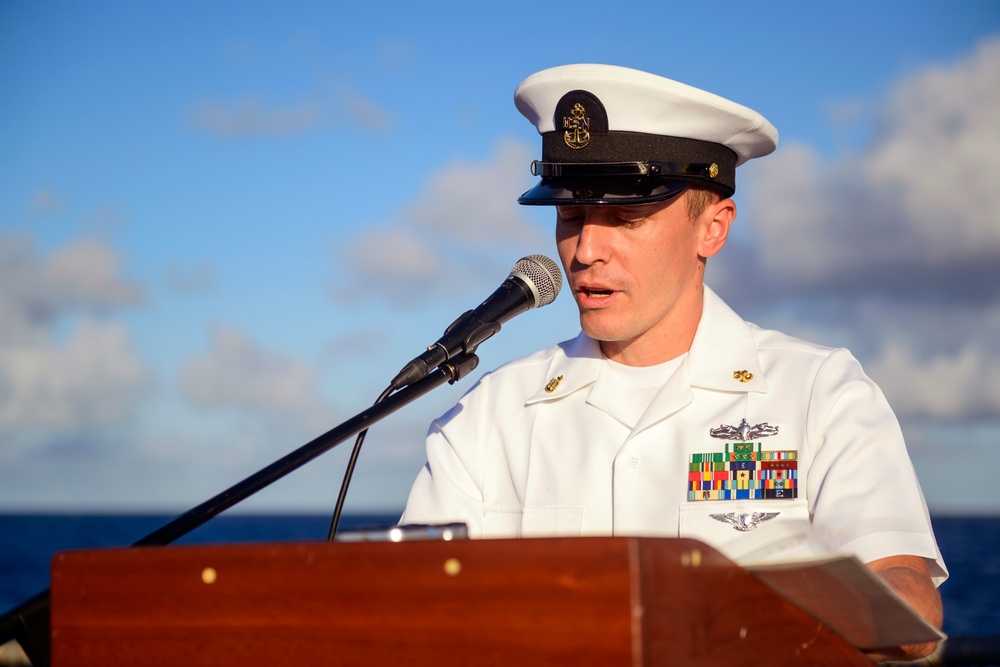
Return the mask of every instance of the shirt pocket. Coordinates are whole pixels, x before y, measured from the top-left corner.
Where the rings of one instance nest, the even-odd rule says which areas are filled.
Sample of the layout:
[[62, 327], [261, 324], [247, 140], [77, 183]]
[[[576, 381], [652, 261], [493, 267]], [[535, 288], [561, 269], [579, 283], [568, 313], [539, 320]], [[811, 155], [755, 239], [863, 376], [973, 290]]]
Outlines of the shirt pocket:
[[575, 507], [555, 507], [553, 508], [524, 508], [521, 524], [521, 537], [557, 537], [580, 536], [584, 512], [583, 508]]
[[807, 502], [803, 499], [792, 500], [740, 501], [712, 501], [690, 502], [679, 506], [678, 536], [699, 540], [715, 548], [733, 561], [744, 563], [813, 556], [824, 552], [812, 531]]
[[520, 529], [523, 511], [520, 507], [507, 508], [501, 507], [489, 507], [485, 509], [482, 538], [514, 538], [520, 536]]
[[486, 508], [484, 520], [484, 538], [533, 537], [555, 537], [576, 536], [580, 534], [583, 521], [584, 509], [576, 507], [529, 507], [525, 508]]

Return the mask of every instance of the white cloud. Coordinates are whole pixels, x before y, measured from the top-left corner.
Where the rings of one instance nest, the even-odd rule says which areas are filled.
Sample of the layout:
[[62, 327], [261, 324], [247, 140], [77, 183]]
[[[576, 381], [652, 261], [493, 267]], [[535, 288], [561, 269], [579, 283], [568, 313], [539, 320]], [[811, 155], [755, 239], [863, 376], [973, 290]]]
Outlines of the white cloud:
[[868, 366], [867, 371], [879, 384], [901, 417], [922, 417], [934, 419], [955, 420], [1000, 416], [1000, 359], [989, 349], [977, 344], [970, 344], [951, 354], [940, 353], [930, 358], [913, 350], [904, 343], [888, 345], [879, 358]]
[[200, 103], [191, 111], [190, 120], [194, 126], [215, 135], [228, 138], [238, 137], [300, 134], [316, 127], [320, 121], [319, 105], [311, 101], [305, 101], [281, 107], [265, 107], [257, 97], [248, 97], [234, 103], [211, 101]]
[[180, 386], [182, 393], [197, 406], [207, 408], [235, 408], [252, 412], [262, 412], [283, 419], [292, 418], [308, 429], [317, 428], [329, 422], [330, 410], [319, 397], [318, 380], [309, 364], [276, 351], [267, 349], [249, 340], [243, 333], [231, 328], [220, 327], [214, 332], [211, 347], [207, 353], [186, 363], [181, 371]]
[[176, 294], [187, 296], [198, 294], [212, 290], [215, 286], [215, 274], [213, 268], [207, 264], [201, 264], [194, 266], [183, 266], [176, 264], [171, 264], [167, 270], [167, 284]]
[[361, 292], [368, 298], [374, 296], [398, 305], [424, 302], [444, 290], [480, 290], [491, 284], [499, 284], [503, 270], [510, 268], [521, 254], [535, 252], [545, 239], [515, 200], [531, 183], [527, 168], [532, 158], [532, 150], [523, 143], [501, 142], [489, 160], [482, 162], [460, 161], [450, 164], [429, 178], [423, 194], [402, 211], [397, 219], [387, 224], [365, 230], [338, 248], [339, 264], [350, 268], [350, 274], [338, 281], [334, 297], [345, 302]]
[[498, 143], [495, 154], [486, 162], [458, 161], [449, 165], [429, 179], [424, 195], [404, 211], [404, 224], [415, 224], [433, 234], [436, 238], [465, 245], [482, 246], [498, 243], [525, 243], [537, 241], [540, 235], [523, 214], [515, 199], [531, 185], [528, 167], [533, 157], [533, 150], [522, 142], [506, 141]]
[[61, 312], [90, 311], [137, 305], [143, 301], [143, 292], [137, 285], [122, 280], [118, 274], [124, 261], [105, 243], [92, 240], [78, 240], [57, 249], [44, 259], [37, 258], [32, 238], [18, 235], [0, 235], [0, 310], [0, 330], [8, 342], [28, 330], [50, 327]]
[[895, 199], [921, 242], [921, 248], [928, 260], [949, 262], [980, 256], [995, 258], [1000, 254], [1000, 225], [988, 214], [1000, 205], [1000, 193], [995, 185], [1000, 171], [1000, 72], [1000, 38], [983, 45], [967, 60], [951, 68], [937, 67], [898, 86], [883, 114], [884, 133], [863, 165], [866, 179], [878, 190]]
[[342, 86], [335, 93], [336, 105], [340, 112], [346, 119], [350, 125], [363, 128], [376, 133], [385, 132], [391, 130], [395, 123], [395, 118], [373, 100], [352, 89]]
[[1000, 190], [995, 184], [1000, 167], [1000, 91], [1000, 39], [981, 46], [971, 57], [948, 68], [934, 68], [899, 84], [881, 110], [877, 139], [862, 151], [825, 162], [810, 146], [791, 145], [754, 165], [748, 190], [758, 236], [760, 269], [790, 292], [824, 290], [845, 293], [886, 292], [907, 297], [956, 294], [965, 299], [993, 298], [1000, 293], [1000, 228], [993, 213], [1000, 208]]
[[334, 122], [338, 125], [379, 133], [391, 131], [395, 124], [395, 118], [371, 98], [347, 86], [341, 85], [332, 89], [332, 99], [323, 99], [324, 93], [292, 103], [277, 104], [263, 102], [259, 95], [246, 95], [240, 99], [224, 101], [216, 99], [203, 101], [193, 106], [188, 115], [189, 123], [195, 128], [216, 136], [229, 139], [263, 136], [294, 136], [315, 130], [325, 123]]
[[118, 276], [123, 262], [117, 253], [106, 244], [91, 240], [79, 240], [60, 247], [45, 258], [37, 258], [31, 238], [9, 235], [0, 238], [0, 357], [0, 433], [48, 435], [112, 424], [132, 414], [149, 384], [150, 374], [135, 354], [129, 332], [123, 323], [107, 319], [106, 314], [118, 308], [139, 304], [143, 299], [142, 289]]
[[42, 265], [42, 281], [35, 286], [39, 296], [68, 305], [113, 306], [136, 304], [141, 298], [141, 292], [136, 286], [122, 282], [117, 275], [123, 261], [106, 243], [83, 240], [65, 246], [55, 251]]
[[331, 296], [340, 303], [349, 303], [378, 296], [400, 305], [411, 302], [417, 298], [438, 280], [443, 260], [435, 246], [425, 237], [421, 237], [418, 230], [389, 226], [364, 230], [352, 239], [348, 247], [340, 248], [342, 265], [349, 269], [349, 273], [331, 291]]
[[921, 306], [915, 305], [883, 305], [877, 333], [880, 337], [878, 349], [866, 366], [869, 372], [882, 387], [899, 413], [908, 417], [970, 422], [985, 419], [1000, 423], [1000, 358], [995, 354], [996, 341], [1000, 339], [1000, 302], [970, 307], [964, 304]]
[[49, 340], [32, 343], [0, 346], [0, 434], [25, 429], [55, 432], [112, 424], [131, 415], [151, 378], [133, 351], [129, 333], [121, 322], [101, 323], [87, 316], [79, 319], [68, 341], [63, 346]]

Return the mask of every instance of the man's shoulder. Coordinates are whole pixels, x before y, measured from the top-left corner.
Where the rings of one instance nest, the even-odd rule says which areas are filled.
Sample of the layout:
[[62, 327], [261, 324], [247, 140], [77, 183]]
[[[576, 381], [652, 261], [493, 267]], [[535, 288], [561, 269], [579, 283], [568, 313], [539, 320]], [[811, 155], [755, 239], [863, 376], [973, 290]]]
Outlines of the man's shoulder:
[[767, 328], [745, 319], [733, 310], [717, 295], [706, 287], [706, 306], [703, 321], [706, 330], [698, 348], [703, 352], [708, 349], [714, 356], [719, 349], [730, 350], [735, 355], [751, 353], [752, 348], [764, 362], [769, 359], [796, 360], [803, 363], [819, 363], [832, 356], [850, 355], [845, 349], [819, 344], [774, 328]]
[[848, 376], [859, 377], [865, 375], [860, 362], [850, 350], [844, 347], [835, 347], [820, 344], [794, 336], [778, 330], [762, 328], [752, 323], [747, 323], [753, 335], [760, 362], [765, 370], [773, 372], [779, 368], [794, 369], [796, 374], [803, 378], [810, 378], [820, 374], [829, 377], [843, 378]]
[[758, 350], [771, 350], [786, 351], [790, 353], [798, 353], [823, 357], [829, 356], [840, 348], [827, 346], [798, 337], [776, 329], [768, 329], [751, 322], [746, 322], [752, 333]]
[[699, 334], [705, 329], [702, 346], [711, 349], [722, 347], [730, 349], [751, 344], [760, 352], [771, 351], [778, 354], [797, 355], [810, 355], [818, 357], [828, 357], [839, 349], [818, 344], [773, 328], [766, 328], [746, 319], [734, 310], [717, 294], [706, 286], [705, 295], [705, 308]]

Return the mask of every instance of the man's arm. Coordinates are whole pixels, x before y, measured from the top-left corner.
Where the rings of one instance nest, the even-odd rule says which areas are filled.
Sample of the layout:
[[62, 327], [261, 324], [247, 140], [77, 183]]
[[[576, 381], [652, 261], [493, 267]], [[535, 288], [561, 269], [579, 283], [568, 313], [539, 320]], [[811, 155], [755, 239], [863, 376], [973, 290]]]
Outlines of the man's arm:
[[[943, 612], [940, 594], [934, 585], [924, 558], [906, 555], [881, 558], [867, 564], [870, 569], [876, 573], [915, 610], [939, 630], [942, 626]], [[875, 660], [915, 660], [929, 655], [937, 646], [936, 642], [932, 643], [908, 645], [876, 655], [868, 654]]]

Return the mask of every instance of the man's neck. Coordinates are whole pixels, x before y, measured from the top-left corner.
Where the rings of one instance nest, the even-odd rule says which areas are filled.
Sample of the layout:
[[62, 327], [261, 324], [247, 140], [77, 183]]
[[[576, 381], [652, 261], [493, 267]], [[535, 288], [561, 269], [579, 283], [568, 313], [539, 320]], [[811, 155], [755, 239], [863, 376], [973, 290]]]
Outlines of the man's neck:
[[691, 346], [701, 318], [704, 302], [704, 291], [703, 286], [691, 297], [678, 304], [668, 317], [636, 338], [622, 341], [600, 341], [600, 348], [607, 358], [624, 365], [633, 366], [650, 366], [666, 362], [687, 353]]

